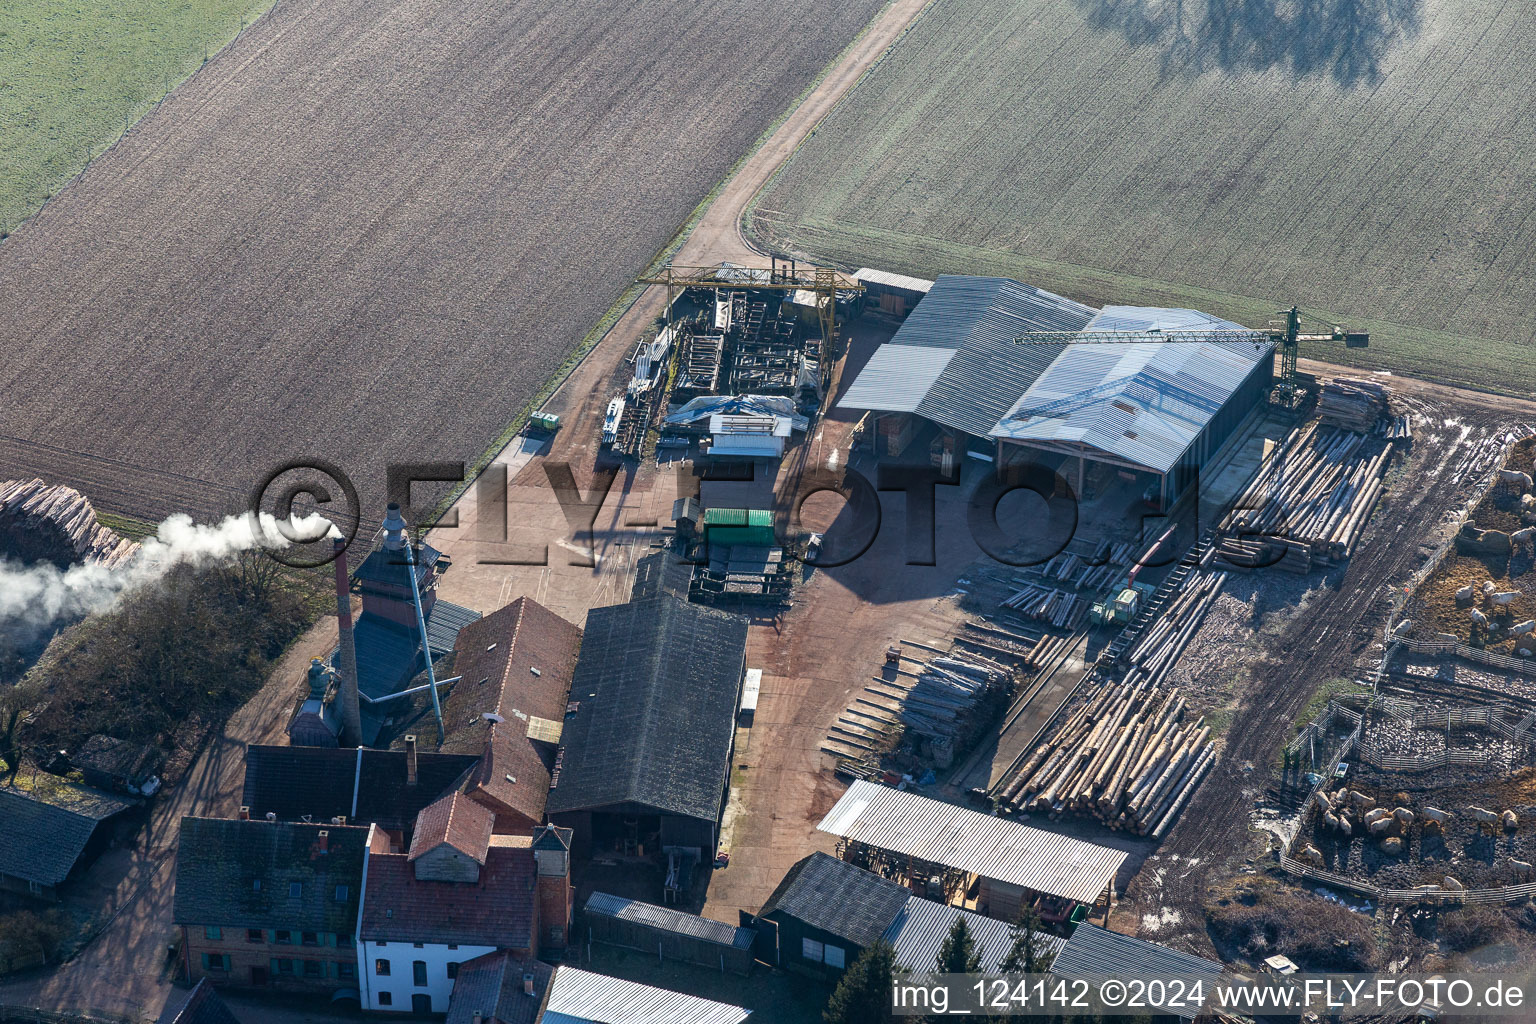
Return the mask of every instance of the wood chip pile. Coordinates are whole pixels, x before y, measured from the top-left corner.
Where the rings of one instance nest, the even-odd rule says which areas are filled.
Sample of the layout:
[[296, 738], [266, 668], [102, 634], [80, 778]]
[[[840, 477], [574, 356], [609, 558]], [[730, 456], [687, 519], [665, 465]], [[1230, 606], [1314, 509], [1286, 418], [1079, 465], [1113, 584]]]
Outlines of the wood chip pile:
[[86, 497], [72, 488], [60, 485], [48, 485], [42, 479], [0, 481], [0, 516], [8, 532], [43, 531], [59, 536], [72, 548], [77, 560], [115, 568], [132, 558], [140, 546], [98, 522], [94, 508]]
[[998, 803], [1022, 811], [1089, 814], [1115, 829], [1127, 829], [1143, 835], [1160, 836], [1175, 818], [1214, 761], [1214, 747], [1209, 728], [1200, 721], [1186, 721], [1185, 703], [1178, 693], [1144, 685], [1106, 684], [1045, 738], [1002, 789]]

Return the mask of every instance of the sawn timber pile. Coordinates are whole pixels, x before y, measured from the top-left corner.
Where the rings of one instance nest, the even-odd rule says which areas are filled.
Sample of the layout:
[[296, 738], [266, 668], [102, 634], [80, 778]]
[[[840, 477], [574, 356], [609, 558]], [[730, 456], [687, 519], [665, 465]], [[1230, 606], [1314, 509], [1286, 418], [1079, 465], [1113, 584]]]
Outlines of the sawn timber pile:
[[1380, 420], [1389, 415], [1392, 392], [1388, 387], [1376, 381], [1353, 378], [1336, 378], [1325, 383], [1321, 388], [1317, 407], [1320, 420], [1325, 424], [1364, 434], [1372, 431]]

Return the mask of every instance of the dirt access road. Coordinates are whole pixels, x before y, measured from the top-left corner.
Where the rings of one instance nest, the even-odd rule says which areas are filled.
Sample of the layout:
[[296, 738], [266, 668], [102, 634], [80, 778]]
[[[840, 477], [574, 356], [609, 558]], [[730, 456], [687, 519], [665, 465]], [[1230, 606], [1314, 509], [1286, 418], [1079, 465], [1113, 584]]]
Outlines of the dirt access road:
[[[1523, 421], [1536, 422], [1536, 404], [1396, 378], [1392, 381], [1439, 422], [1417, 422], [1410, 458], [1391, 473], [1390, 489], [1373, 516], [1362, 543], [1340, 577], [1319, 588], [1304, 610], [1295, 614], [1275, 635], [1252, 637], [1248, 660], [1252, 681], [1239, 698], [1216, 765], [1155, 855], [1149, 858], [1123, 898], [1120, 928], [1210, 956], [1213, 951], [1205, 926], [1203, 902], [1214, 884], [1241, 871], [1264, 852], [1264, 837], [1250, 829], [1250, 811], [1278, 781], [1273, 760], [1317, 686], [1333, 677], [1357, 678], [1375, 655], [1392, 597], [1443, 537], [1451, 514], [1465, 504], [1467, 493], [1442, 483], [1442, 472], [1483, 436]], [[1455, 430], [1443, 426], [1451, 417], [1459, 422]], [[1473, 428], [1463, 440], [1460, 429]]]

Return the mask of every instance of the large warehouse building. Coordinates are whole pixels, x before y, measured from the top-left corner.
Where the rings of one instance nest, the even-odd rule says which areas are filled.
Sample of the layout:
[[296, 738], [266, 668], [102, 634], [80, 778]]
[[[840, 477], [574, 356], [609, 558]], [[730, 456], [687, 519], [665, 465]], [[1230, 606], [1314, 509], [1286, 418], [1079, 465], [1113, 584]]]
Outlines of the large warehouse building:
[[[879, 454], [897, 455], [931, 423], [958, 441], [957, 445], [1004, 462], [1031, 459], [1057, 464], [1079, 494], [1092, 494], [1094, 474], [1127, 480], [1166, 508], [1190, 489], [1201, 469], [1252, 410], [1262, 406], [1273, 382], [1273, 346], [1264, 341], [1166, 341], [1167, 334], [1245, 332], [1249, 329], [1193, 310], [1120, 306], [1098, 310], [1007, 279], [940, 276], [892, 338], [872, 355], [838, 405], [842, 409], [877, 412], [875, 435]], [[1062, 332], [1063, 344], [1019, 343], [1029, 332]], [[1105, 344], [1104, 332], [1125, 336]]]

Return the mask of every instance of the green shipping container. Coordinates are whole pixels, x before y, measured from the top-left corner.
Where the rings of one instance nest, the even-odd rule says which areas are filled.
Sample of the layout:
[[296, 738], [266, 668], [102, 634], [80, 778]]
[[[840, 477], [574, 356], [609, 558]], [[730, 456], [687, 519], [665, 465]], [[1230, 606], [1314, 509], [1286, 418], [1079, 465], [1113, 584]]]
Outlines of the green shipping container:
[[704, 527], [707, 543], [725, 546], [751, 546], [772, 547], [776, 545], [773, 514], [770, 510], [751, 509], [708, 508], [704, 514]]

